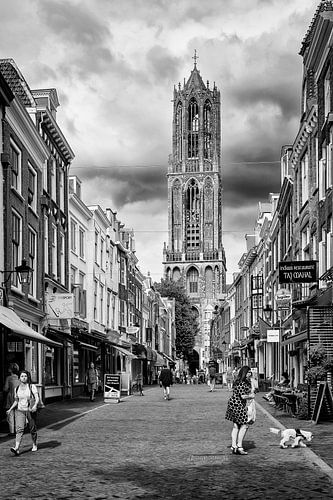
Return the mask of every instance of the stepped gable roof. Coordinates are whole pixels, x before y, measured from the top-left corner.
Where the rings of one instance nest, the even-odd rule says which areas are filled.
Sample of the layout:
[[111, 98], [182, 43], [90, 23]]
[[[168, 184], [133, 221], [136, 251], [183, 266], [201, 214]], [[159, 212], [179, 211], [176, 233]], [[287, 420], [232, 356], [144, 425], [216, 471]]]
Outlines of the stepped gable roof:
[[29, 107], [35, 106], [35, 101], [28, 85], [22, 74], [13, 59], [0, 59], [0, 70], [8, 85], [13, 93], [21, 102], [24, 106]]
[[311, 43], [320, 18], [322, 13], [325, 12], [333, 11], [333, 2], [330, 0], [322, 0], [318, 6], [316, 10], [313, 18], [306, 34], [302, 42], [302, 45], [299, 54], [303, 56], [307, 48]]
[[207, 89], [204, 83], [200, 74], [200, 72], [195, 65], [187, 82], [184, 89], [188, 91], [192, 89], [204, 90], [206, 91]]

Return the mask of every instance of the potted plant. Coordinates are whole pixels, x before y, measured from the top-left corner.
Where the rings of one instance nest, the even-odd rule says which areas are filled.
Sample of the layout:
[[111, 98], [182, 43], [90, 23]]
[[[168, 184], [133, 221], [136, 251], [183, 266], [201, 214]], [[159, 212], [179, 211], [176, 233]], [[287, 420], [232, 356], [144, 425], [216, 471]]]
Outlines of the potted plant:
[[326, 380], [327, 376], [327, 373], [331, 371], [333, 367], [333, 363], [331, 359], [328, 358], [326, 349], [323, 344], [316, 344], [310, 348], [309, 355], [310, 365], [306, 375], [307, 376], [307, 380], [310, 385], [316, 385], [318, 381]]

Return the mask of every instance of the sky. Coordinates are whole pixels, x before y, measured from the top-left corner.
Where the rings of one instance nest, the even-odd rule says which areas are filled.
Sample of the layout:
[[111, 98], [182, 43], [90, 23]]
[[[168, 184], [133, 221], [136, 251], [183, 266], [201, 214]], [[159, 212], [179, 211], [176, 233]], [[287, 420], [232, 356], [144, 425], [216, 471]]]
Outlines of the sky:
[[162, 255], [163, 244], [168, 241], [167, 226], [167, 178], [168, 157], [171, 151], [173, 86], [188, 79], [193, 68], [194, 49], [198, 54], [197, 66], [204, 81], [215, 82], [221, 93], [222, 127], [223, 239], [227, 262], [227, 283], [231, 283], [241, 257], [246, 250], [245, 234], [252, 234], [258, 211], [258, 202], [268, 202], [269, 193], [278, 193], [280, 188], [280, 153], [282, 145], [293, 144], [299, 127], [302, 74], [301, 44], [320, 0], [10, 0], [1, 0], [0, 58], [13, 58], [31, 89], [56, 88], [60, 103], [57, 114], [57, 121], [76, 156], [69, 171], [82, 180], [82, 199], [86, 205], [100, 205], [102, 209], [111, 208], [126, 227], [134, 229], [139, 267], [144, 274], [150, 273], [155, 282], [163, 276]]

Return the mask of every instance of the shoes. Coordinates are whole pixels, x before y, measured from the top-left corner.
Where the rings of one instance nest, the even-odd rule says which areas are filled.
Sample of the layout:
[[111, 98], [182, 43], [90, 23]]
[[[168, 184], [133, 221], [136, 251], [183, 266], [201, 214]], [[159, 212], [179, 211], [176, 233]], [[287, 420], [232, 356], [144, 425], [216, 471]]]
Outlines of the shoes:
[[36, 452], [38, 449], [36, 444], [33, 444], [31, 451], [34, 452]]
[[268, 401], [269, 402], [270, 402], [269, 398], [266, 396], [262, 396], [264, 400]]
[[164, 397], [165, 401], [167, 398], [165, 395]]
[[238, 447], [236, 451], [236, 454], [243, 455], [248, 455], [248, 454], [242, 447]]
[[9, 449], [11, 450], [10, 451], [16, 456], [20, 455], [19, 454], [19, 450], [13, 447]]
[[238, 450], [237, 447], [232, 447], [231, 445], [231, 449], [230, 447], [232, 454], [238, 454], [237, 451]]

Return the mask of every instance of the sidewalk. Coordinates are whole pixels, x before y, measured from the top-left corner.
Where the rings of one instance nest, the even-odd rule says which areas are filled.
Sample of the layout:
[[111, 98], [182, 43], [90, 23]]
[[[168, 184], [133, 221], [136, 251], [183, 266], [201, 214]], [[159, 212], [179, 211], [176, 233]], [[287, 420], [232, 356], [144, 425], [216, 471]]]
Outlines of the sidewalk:
[[264, 392], [259, 392], [256, 397], [256, 401], [269, 413], [276, 419], [286, 428], [290, 428], [301, 429], [312, 432], [314, 436], [310, 446], [311, 450], [315, 453], [333, 469], [333, 421], [319, 421], [318, 424], [314, 424], [311, 420], [302, 420], [285, 413], [284, 411], [276, 408], [263, 399]]

